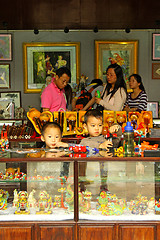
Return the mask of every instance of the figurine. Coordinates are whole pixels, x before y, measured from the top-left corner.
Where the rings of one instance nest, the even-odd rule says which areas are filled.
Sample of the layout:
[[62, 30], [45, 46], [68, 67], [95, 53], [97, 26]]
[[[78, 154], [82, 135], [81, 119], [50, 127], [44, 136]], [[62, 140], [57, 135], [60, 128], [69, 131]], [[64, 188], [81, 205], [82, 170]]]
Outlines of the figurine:
[[18, 202], [18, 196], [17, 189], [15, 189], [14, 192], [13, 207], [16, 207]]
[[0, 210], [6, 210], [7, 208], [7, 200], [9, 196], [8, 191], [1, 189], [0, 190]]
[[67, 186], [66, 190], [65, 205], [67, 205], [68, 209], [68, 211], [73, 211], [74, 209], [74, 192], [71, 187], [73, 184], [73, 177], [69, 177], [67, 180], [68, 185]]
[[55, 199], [54, 203], [53, 204], [54, 207], [59, 207], [60, 209], [61, 205], [61, 195], [55, 195], [54, 199]]
[[33, 208], [34, 207], [36, 206], [36, 199], [34, 197], [35, 190], [33, 189], [29, 195], [28, 199], [28, 203], [29, 207]]
[[124, 199], [118, 199], [116, 195], [115, 194], [111, 194], [108, 192], [102, 191], [97, 199], [98, 201], [98, 208], [97, 206], [98, 211], [101, 211], [103, 215], [121, 215], [126, 207], [126, 203]]
[[38, 211], [36, 211], [36, 214], [50, 214], [52, 213], [51, 208], [52, 202], [51, 198], [47, 192], [45, 191], [41, 191], [39, 195], [39, 198], [37, 206], [38, 207]]
[[30, 214], [28, 203], [28, 193], [25, 191], [21, 191], [18, 193], [18, 197], [17, 210], [16, 209], [15, 214]]
[[86, 189], [86, 190], [82, 192], [82, 198], [83, 198], [81, 206], [81, 211], [84, 213], [90, 213], [91, 209], [91, 205], [92, 193], [90, 192]]

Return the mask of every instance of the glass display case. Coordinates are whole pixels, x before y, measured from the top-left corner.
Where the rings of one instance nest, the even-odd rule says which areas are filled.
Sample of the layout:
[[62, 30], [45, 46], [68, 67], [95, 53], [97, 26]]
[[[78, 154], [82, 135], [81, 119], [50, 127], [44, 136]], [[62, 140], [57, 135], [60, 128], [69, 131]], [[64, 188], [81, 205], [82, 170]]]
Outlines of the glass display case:
[[45, 153], [45, 156], [43, 150], [23, 149], [16, 151], [14, 149], [5, 153], [1, 153], [0, 172], [0, 221], [7, 220], [13, 221], [18, 220], [32, 221], [49, 220], [53, 221], [58, 220], [105, 220], [109, 221], [116, 220], [132, 220], [141, 221], [146, 220], [146, 214], [148, 220], [158, 220], [160, 212], [159, 203], [160, 196], [159, 192], [160, 170], [160, 164], [157, 157], [157, 162], [153, 161], [152, 158], [131, 158], [135, 161], [124, 160], [129, 158], [104, 158], [97, 156], [87, 158], [72, 158], [67, 156], [61, 157], [66, 154], [62, 152], [54, 153]]
[[102, 157], [97, 154], [93, 156], [86, 157], [81, 154], [69, 154], [63, 151], [53, 152], [45, 152], [45, 149], [22, 149], [10, 149], [5, 152], [0, 152], [0, 235], [4, 239], [10, 240], [21, 239], [33, 240], [47, 239], [88, 240], [86, 239], [98, 240], [100, 235], [103, 240], [111, 239], [124, 240], [128, 239], [139, 240], [143, 239], [148, 240], [153, 240], [157, 239], [160, 228], [159, 213], [160, 215], [160, 157], [130, 157], [125, 158], [111, 157]]
[[146, 220], [146, 214], [147, 216], [147, 220], [158, 220], [160, 212], [158, 209], [159, 199], [160, 195], [156, 196], [156, 189], [155, 166], [155, 162], [125, 161], [106, 161], [104, 162], [92, 161], [87, 163], [86, 176], [79, 177], [79, 183], [85, 191], [82, 191], [82, 201], [79, 197], [79, 219], [92, 220], [105, 220], [109, 221], [118, 220], [131, 220], [142, 221]]
[[[7, 153], [0, 154], [11, 160], [6, 162], [2, 162], [2, 157], [0, 164], [0, 221], [45, 221], [51, 221], [74, 220], [74, 179], [73, 162], [51, 161], [35, 161], [37, 156], [39, 156], [40, 152], [29, 153], [30, 149], [26, 151], [29, 152], [24, 154], [25, 150], [19, 150], [19, 153], [11, 152], [13, 153]], [[26, 161], [29, 159], [29, 155], [33, 155], [33, 161]], [[16, 161], [17, 157], [22, 159], [20, 161]], [[66, 168], [66, 172], [64, 172]]]

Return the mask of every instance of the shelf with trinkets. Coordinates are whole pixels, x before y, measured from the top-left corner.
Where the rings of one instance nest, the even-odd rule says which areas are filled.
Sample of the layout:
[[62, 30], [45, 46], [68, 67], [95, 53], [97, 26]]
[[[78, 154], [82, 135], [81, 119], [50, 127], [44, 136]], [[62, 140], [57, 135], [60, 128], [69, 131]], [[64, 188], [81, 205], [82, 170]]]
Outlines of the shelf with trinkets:
[[[118, 240], [123, 239], [118, 233], [123, 230], [123, 234], [128, 236], [129, 240], [134, 234], [134, 239], [139, 240], [143, 239], [148, 240], [153, 240], [157, 239], [160, 227], [159, 215], [160, 213], [159, 201], [160, 197], [160, 157], [107, 157], [107, 153], [104, 151], [95, 152], [91, 149], [87, 150], [83, 148], [84, 153], [82, 158], [82, 149], [79, 149], [79, 154], [73, 147], [68, 149], [54, 150], [50, 151], [46, 149], [7, 149], [0, 153], [1, 160], [0, 165], [1, 172], [0, 177], [0, 231], [3, 238], [15, 240], [20, 228], [22, 238], [37, 240], [37, 231], [45, 239], [51, 239], [51, 237], [60, 235], [62, 239], [93, 239], [98, 240], [100, 235], [104, 240], [105, 237]], [[27, 234], [30, 228], [34, 237], [29, 238]], [[83, 169], [83, 164], [87, 164], [86, 173]], [[7, 186], [12, 185], [10, 189]]]
[[[37, 147], [35, 146], [41, 147], [41, 142], [40, 137], [42, 126], [48, 121], [56, 121], [62, 126], [63, 130], [63, 141], [71, 143], [71, 142], [76, 143], [80, 143], [81, 139], [85, 133], [83, 127], [83, 119], [85, 111], [74, 112], [68, 111], [70, 112], [56, 112], [52, 113], [48, 111], [41, 113], [36, 109], [32, 108], [27, 114], [30, 124], [28, 123], [31, 128], [31, 133], [23, 135], [21, 133], [18, 126], [13, 135], [9, 133], [9, 140], [12, 147], [18, 146], [25, 147]], [[135, 131], [135, 143], [146, 141], [149, 141], [151, 144], [158, 143], [159, 145], [160, 139], [157, 135], [153, 135], [153, 130], [154, 130], [153, 126], [152, 111], [143, 111], [141, 114], [137, 112], [129, 113], [122, 111], [116, 111], [118, 112], [111, 111], [107, 111], [103, 110], [103, 117], [104, 127], [103, 134], [106, 135], [109, 127], [112, 123], [117, 122], [122, 126], [123, 130], [127, 121], [131, 121]], [[31, 134], [34, 132], [33, 129], [36, 131], [36, 137]], [[151, 134], [148, 133], [151, 132]], [[123, 142], [123, 136], [122, 139]]]

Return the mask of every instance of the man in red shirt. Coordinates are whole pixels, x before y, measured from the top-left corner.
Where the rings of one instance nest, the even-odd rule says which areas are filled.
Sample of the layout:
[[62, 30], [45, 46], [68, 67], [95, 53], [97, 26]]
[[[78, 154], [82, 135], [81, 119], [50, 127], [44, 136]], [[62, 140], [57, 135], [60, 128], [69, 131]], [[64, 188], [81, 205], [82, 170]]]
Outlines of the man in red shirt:
[[68, 84], [71, 77], [71, 73], [69, 69], [65, 67], [60, 67], [62, 68], [57, 69], [55, 78], [53, 78], [51, 83], [43, 90], [41, 97], [41, 106], [43, 110], [44, 111], [48, 111], [52, 112], [57, 111], [66, 111], [66, 101], [64, 87]]

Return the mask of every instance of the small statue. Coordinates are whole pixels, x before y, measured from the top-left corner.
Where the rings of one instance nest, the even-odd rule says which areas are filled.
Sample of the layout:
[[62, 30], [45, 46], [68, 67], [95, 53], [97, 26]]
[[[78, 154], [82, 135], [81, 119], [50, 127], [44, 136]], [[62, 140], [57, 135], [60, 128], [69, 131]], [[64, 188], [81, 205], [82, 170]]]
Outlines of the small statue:
[[33, 189], [29, 195], [28, 200], [28, 204], [30, 208], [32, 208], [36, 206], [36, 200], [34, 196], [35, 190]]
[[15, 214], [30, 214], [28, 203], [28, 193], [25, 191], [21, 191], [18, 193], [18, 197], [17, 210], [16, 209]]
[[59, 207], [60, 209], [61, 205], [61, 195], [55, 195], [54, 199], [55, 199], [54, 203], [53, 204], [54, 207]]
[[18, 202], [18, 196], [17, 189], [15, 189], [14, 192], [13, 207], [16, 207]]
[[81, 206], [80, 207], [82, 208], [80, 208], [82, 212], [86, 213], [90, 213], [91, 209], [91, 205], [92, 193], [90, 192], [86, 189], [86, 190], [82, 192], [82, 198], [83, 198]]
[[51, 198], [47, 192], [45, 191], [41, 191], [39, 195], [39, 198], [37, 206], [38, 207], [38, 211], [36, 211], [36, 214], [50, 214], [52, 213], [51, 208], [52, 202]]
[[9, 196], [8, 191], [1, 189], [0, 190], [0, 210], [6, 210], [7, 208], [7, 200]]

